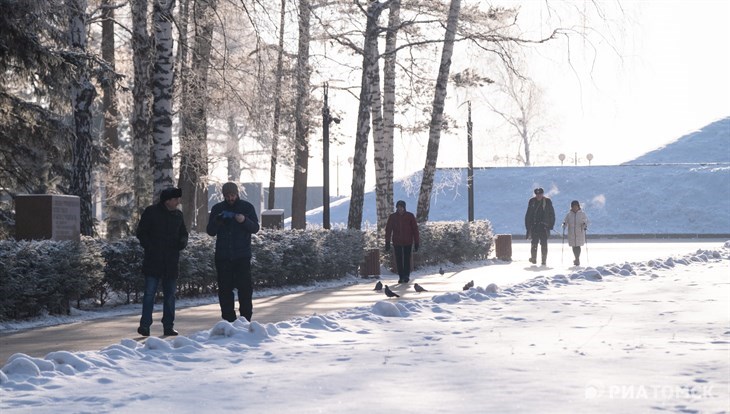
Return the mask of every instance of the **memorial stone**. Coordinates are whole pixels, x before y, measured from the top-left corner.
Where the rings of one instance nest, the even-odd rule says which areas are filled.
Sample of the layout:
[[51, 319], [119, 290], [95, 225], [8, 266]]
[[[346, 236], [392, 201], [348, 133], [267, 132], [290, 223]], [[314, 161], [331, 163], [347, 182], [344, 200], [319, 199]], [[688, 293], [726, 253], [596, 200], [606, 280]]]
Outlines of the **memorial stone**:
[[18, 195], [15, 199], [16, 225], [16, 238], [22, 240], [37, 240], [44, 239], [80, 241], [80, 200], [78, 196], [58, 195]]

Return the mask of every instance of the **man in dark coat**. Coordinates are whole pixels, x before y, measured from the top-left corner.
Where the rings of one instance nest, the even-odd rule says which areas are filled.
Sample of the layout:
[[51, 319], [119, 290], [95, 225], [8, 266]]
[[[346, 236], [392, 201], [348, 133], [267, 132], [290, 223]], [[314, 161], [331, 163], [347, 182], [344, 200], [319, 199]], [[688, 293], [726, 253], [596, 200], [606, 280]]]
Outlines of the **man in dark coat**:
[[159, 203], [150, 206], [145, 209], [139, 222], [136, 234], [144, 251], [144, 259], [142, 269], [145, 279], [145, 287], [142, 312], [138, 334], [149, 337], [154, 303], [158, 286], [162, 281], [163, 303], [163, 316], [162, 320], [164, 335], [177, 335], [178, 333], [174, 328], [176, 281], [179, 271], [179, 263], [180, 251], [187, 247], [188, 233], [184, 223], [182, 212], [177, 209], [183, 192], [179, 188], [172, 187], [162, 190]]
[[385, 232], [385, 250], [389, 251], [392, 239], [397, 270], [399, 275], [399, 283], [408, 283], [410, 279], [411, 263], [411, 250], [417, 252], [419, 248], [420, 239], [418, 227], [415, 216], [411, 213], [406, 211], [406, 202], [400, 199], [396, 204], [396, 211], [390, 215], [387, 221]]
[[215, 254], [219, 301], [223, 319], [233, 323], [237, 319], [234, 307], [234, 297], [233, 288], [238, 290], [239, 312], [246, 320], [251, 321], [253, 307], [252, 302], [253, 286], [251, 272], [251, 235], [258, 232], [260, 227], [254, 206], [250, 203], [239, 198], [238, 188], [235, 183], [229, 182], [222, 186], [224, 200], [212, 207], [206, 231], [211, 236], [217, 236]]
[[547, 242], [550, 231], [553, 229], [555, 221], [555, 214], [551, 199], [544, 196], [544, 191], [541, 187], [534, 190], [535, 196], [529, 200], [527, 211], [525, 215], [525, 225], [527, 232], [527, 239], [531, 238], [531, 255], [530, 262], [536, 264], [537, 248], [538, 243], [540, 244], [542, 257], [541, 264], [545, 266], [548, 249]]

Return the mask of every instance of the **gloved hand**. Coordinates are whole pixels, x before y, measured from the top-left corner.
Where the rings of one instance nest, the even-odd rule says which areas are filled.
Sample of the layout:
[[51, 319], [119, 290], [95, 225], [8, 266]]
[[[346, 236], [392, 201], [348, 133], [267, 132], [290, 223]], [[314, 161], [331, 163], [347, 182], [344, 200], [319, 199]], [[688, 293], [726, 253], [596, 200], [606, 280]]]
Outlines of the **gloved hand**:
[[526, 239], [530, 239], [530, 233], [529, 231], [530, 230], [526, 231]]
[[228, 212], [227, 210], [222, 212], [218, 215], [223, 219], [232, 219], [234, 218], [236, 214], [235, 212], [229, 211]]
[[414, 246], [414, 252], [418, 252], [419, 248], [419, 244], [417, 243], [415, 243]]
[[386, 242], [385, 245], [385, 250], [387, 253], [390, 249], [390, 242]]

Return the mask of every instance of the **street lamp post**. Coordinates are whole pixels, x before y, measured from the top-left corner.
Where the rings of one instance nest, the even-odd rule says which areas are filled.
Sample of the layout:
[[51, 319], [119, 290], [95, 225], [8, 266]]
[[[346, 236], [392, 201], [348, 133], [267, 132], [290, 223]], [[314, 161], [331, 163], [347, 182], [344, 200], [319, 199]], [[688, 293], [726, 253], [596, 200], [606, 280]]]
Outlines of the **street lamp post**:
[[324, 90], [324, 101], [322, 110], [323, 120], [323, 227], [326, 229], [330, 229], [330, 206], [329, 183], [329, 126], [332, 121], [339, 123], [340, 119], [336, 117], [332, 117], [328, 105], [328, 83], [325, 82], [323, 90]]

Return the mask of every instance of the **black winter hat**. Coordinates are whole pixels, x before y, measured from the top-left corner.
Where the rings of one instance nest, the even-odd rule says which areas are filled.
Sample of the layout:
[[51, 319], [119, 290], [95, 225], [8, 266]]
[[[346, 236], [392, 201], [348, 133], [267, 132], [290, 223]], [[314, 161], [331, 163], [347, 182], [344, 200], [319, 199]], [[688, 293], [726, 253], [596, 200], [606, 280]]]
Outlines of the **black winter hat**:
[[183, 197], [182, 196], [182, 190], [178, 188], [174, 187], [170, 187], [161, 191], [160, 196], [160, 202], [164, 202], [170, 199]]
[[534, 194], [542, 194], [544, 193], [544, 189], [540, 187], [539, 187], [534, 190]]
[[221, 191], [224, 196], [229, 194], [233, 194], [237, 195], [240, 193], [236, 184], [232, 182], [226, 182], [222, 187]]
[[396, 207], [402, 206], [405, 210], [406, 205], [405, 201], [401, 200], [400, 200], [396, 203]]

